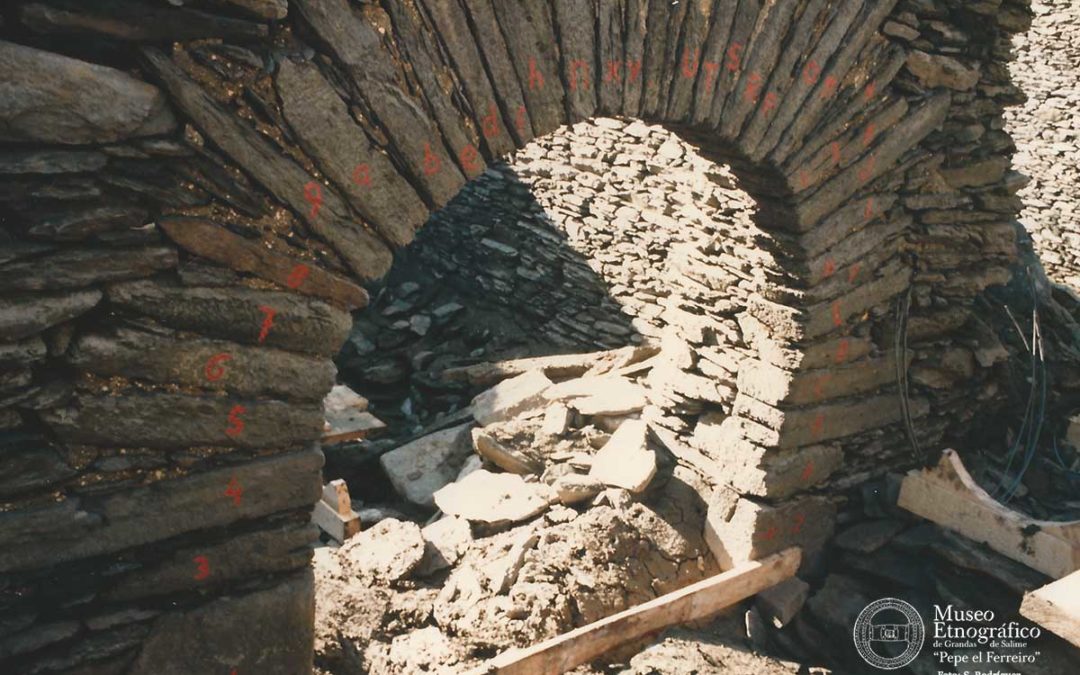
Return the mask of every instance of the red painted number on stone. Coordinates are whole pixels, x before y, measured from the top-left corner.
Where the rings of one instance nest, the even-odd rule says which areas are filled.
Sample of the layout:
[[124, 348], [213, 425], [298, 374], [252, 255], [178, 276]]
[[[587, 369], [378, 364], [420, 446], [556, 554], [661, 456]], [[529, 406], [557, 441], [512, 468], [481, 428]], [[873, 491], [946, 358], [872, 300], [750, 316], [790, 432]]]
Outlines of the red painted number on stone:
[[778, 107], [779, 99], [777, 95], [773, 92], [768, 92], [765, 97], [762, 111], [766, 114], [774, 110]]
[[243, 431], [245, 427], [245, 422], [239, 417], [248, 411], [245, 407], [239, 404], [233, 406], [227, 417], [229, 425], [224, 432], [229, 436], [236, 439]]
[[795, 523], [790, 530], [790, 534], [794, 535], [799, 533], [806, 520], [805, 514], [797, 514], [794, 519]]
[[727, 56], [726, 67], [728, 71], [733, 73], [738, 71], [741, 61], [741, 52], [744, 46], [740, 43], [735, 43], [729, 47], [726, 53]]
[[841, 147], [839, 142], [833, 141], [830, 147], [832, 160], [835, 166], [839, 166], [841, 163]]
[[861, 263], [856, 262], [849, 270], [848, 277], [848, 283], [853, 283], [857, 279], [861, 269]]
[[311, 209], [309, 213], [309, 218], [313, 220], [317, 218], [323, 203], [323, 197], [322, 186], [318, 183], [314, 181], [307, 183], [304, 188], [304, 199], [311, 205]]
[[356, 185], [364, 187], [371, 187], [372, 181], [370, 165], [366, 163], [363, 163], [356, 166], [353, 171], [351, 180]]
[[259, 307], [259, 311], [265, 315], [261, 325], [258, 340], [259, 343], [264, 342], [274, 324], [274, 320], [277, 312], [274, 308], [265, 305]]
[[846, 338], [840, 339], [834, 359], [837, 364], [843, 363], [848, 357], [850, 350], [850, 341]]
[[640, 60], [631, 61], [627, 61], [628, 81], [633, 82], [640, 78], [642, 67], [642, 61]]
[[472, 145], [467, 145], [459, 152], [459, 159], [464, 169], [469, 172], [475, 172], [480, 169], [479, 162], [479, 155], [477, 149]]
[[579, 59], [571, 61], [570, 65], [569, 88], [571, 91], [575, 91], [580, 87], [582, 90], [591, 88], [591, 81], [589, 77], [589, 66], [587, 62]]
[[243, 489], [238, 480], [233, 476], [228, 483], [224, 495], [231, 498], [232, 498], [234, 505], [239, 506], [241, 503], [243, 493]]
[[529, 70], [528, 88], [531, 92], [535, 89], [542, 89], [544, 85], [544, 79], [542, 73], [539, 71], [535, 57], [530, 57], [528, 66]]
[[605, 63], [603, 82], [606, 83], [612, 83], [621, 81], [621, 61], [614, 60], [610, 60]]
[[825, 426], [825, 419], [823, 413], [819, 413], [814, 419], [811, 426], [811, 432], [814, 437], [817, 438], [823, 435]]
[[865, 99], [868, 103], [876, 94], [876, 85], [872, 82], [868, 82], [865, 88], [864, 93]]
[[759, 73], [755, 72], [749, 76], [744, 93], [744, 100], [748, 102], [755, 103], [757, 102], [760, 96], [763, 79]]
[[808, 173], [804, 170], [800, 170], [798, 173], [798, 179], [800, 190], [804, 190], [808, 188], [810, 184], [810, 177]]
[[209, 358], [203, 371], [208, 382], [215, 382], [221, 380], [227, 372], [223, 364], [231, 360], [231, 355], [227, 353], [219, 353]]
[[812, 460], [807, 463], [801, 474], [801, 478], [804, 482], [809, 481], [813, 477], [814, 469], [814, 464]]
[[824, 262], [822, 274], [823, 279], [829, 278], [835, 272], [836, 268], [835, 262], [830, 258]]
[[775, 526], [770, 526], [766, 531], [762, 533], [759, 537], [761, 540], [770, 541], [776, 538], [779, 529]]
[[295, 289], [301, 285], [310, 273], [310, 268], [304, 264], [297, 264], [291, 271], [286, 280], [286, 285], [288, 288]]
[[207, 579], [210, 575], [210, 560], [204, 555], [198, 555], [193, 558], [193, 561], [196, 565], [196, 572], [194, 576], [194, 580], [201, 581]]
[[875, 204], [873, 198], [868, 198], [864, 208], [864, 219], [869, 220], [873, 218], [874, 214]]
[[822, 90], [821, 97], [823, 99], [827, 99], [833, 96], [838, 91], [839, 82], [833, 75], [826, 75], [824, 82], [824, 86]]
[[861, 183], [866, 183], [872, 178], [876, 165], [876, 155], [871, 154], [858, 173], [858, 178]]
[[804, 69], [802, 74], [803, 80], [808, 86], [812, 86], [817, 83], [821, 75], [821, 68], [817, 62], [813, 60], [811, 60]]
[[696, 75], [700, 66], [700, 49], [694, 49], [692, 53], [688, 51], [684, 51], [681, 68], [681, 72], [684, 78], [690, 79]]
[[515, 126], [519, 133], [524, 134], [526, 130], [525, 123], [525, 115], [526, 109], [523, 105], [518, 107], [515, 113]]
[[495, 103], [491, 102], [488, 107], [488, 114], [482, 118], [482, 132], [484, 137], [489, 139], [499, 134], [499, 126], [497, 109]]
[[834, 325], [838, 327], [843, 324], [843, 320], [841, 310], [840, 302], [835, 300], [831, 307], [832, 321]]
[[433, 151], [430, 143], [425, 143], [424, 149], [423, 170], [425, 175], [430, 176], [436, 174], [441, 168], [441, 158], [436, 155]]

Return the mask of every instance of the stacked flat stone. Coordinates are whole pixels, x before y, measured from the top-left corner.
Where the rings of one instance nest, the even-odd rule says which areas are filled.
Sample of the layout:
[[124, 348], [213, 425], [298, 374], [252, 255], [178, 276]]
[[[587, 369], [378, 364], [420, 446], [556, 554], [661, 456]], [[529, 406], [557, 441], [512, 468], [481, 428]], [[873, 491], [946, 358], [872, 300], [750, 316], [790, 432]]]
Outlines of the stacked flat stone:
[[[1026, 28], [1031, 14], [1024, 0], [908, 0], [735, 2], [410, 0], [358, 4], [340, 0], [221, 0], [208, 11], [123, 0], [97, 4], [44, 0], [5, 6], [0, 34], [0, 137], [4, 155], [0, 328], [5, 376], [0, 411], [5, 440], [0, 575], [0, 669], [31, 673], [305, 672], [310, 666], [310, 583], [303, 574], [311, 534], [304, 511], [319, 495], [320, 453], [306, 447], [322, 430], [317, 392], [330, 384], [329, 356], [347, 336], [348, 314], [366, 299], [354, 282], [378, 278], [420, 225], [493, 160], [561, 126], [602, 114], [662, 123], [732, 172], [756, 204], [753, 233], [725, 256], [722, 243], [688, 251], [687, 261], [716, 261], [717, 274], [743, 272], [746, 308], [709, 308], [716, 297], [693, 283], [677, 288], [664, 312], [706, 307], [717, 332], [738, 329], [739, 352], [708, 344], [736, 382], [730, 406], [702, 412], [692, 435], [718, 479], [709, 533], [718, 556], [736, 561], [796, 544], [815, 547], [832, 531], [831, 502], [811, 488], [913, 460], [902, 430], [908, 421], [927, 446], [964, 430], [974, 407], [993, 409], [988, 369], [973, 361], [971, 307], [984, 288], [1009, 280], [1019, 205], [1001, 110], [1022, 98], [1008, 80], [1009, 36]], [[894, 307], [910, 293], [909, 353], [896, 354]], [[898, 407], [893, 364], [912, 358], [910, 396]], [[744, 260], [750, 242], [773, 262]]]

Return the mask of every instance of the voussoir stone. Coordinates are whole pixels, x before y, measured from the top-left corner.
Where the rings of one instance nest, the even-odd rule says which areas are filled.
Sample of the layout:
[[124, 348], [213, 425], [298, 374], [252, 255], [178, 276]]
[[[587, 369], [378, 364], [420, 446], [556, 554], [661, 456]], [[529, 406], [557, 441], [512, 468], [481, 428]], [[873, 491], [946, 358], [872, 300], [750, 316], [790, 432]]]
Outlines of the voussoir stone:
[[30, 47], [0, 41], [0, 71], [6, 74], [0, 84], [0, 140], [6, 141], [69, 144], [109, 143], [135, 137], [169, 133], [178, 125], [159, 89], [117, 70]]
[[31, 294], [8, 298], [0, 296], [0, 341], [13, 341], [25, 338], [80, 315], [94, 307], [103, 298], [100, 290], [85, 290], [67, 294]]
[[267, 346], [327, 356], [335, 355], [347, 337], [353, 323], [349, 314], [321, 301], [295, 294], [231, 287], [184, 287], [157, 281], [145, 280], [115, 284], [107, 289], [108, 301], [118, 307], [148, 316], [173, 328], [198, 332], [209, 336], [250, 344], [258, 344], [269, 315], [273, 312], [273, 319], [261, 342]]

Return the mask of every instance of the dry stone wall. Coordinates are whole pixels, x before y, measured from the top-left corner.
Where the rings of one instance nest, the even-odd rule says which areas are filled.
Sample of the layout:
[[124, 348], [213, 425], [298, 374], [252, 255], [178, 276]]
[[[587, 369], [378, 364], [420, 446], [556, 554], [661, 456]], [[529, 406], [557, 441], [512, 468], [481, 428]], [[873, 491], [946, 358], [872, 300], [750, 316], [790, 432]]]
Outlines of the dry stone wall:
[[[570, 123], [603, 114], [661, 123], [731, 172], [756, 204], [752, 226], [734, 250], [719, 243], [680, 250], [683, 279], [664, 304], [665, 322], [679, 340], [667, 353], [677, 371], [696, 366], [718, 401], [670, 387], [677, 396], [712, 404], [684, 431], [708, 459], [704, 471], [719, 478], [708, 535], [723, 558], [761, 555], [797, 542], [812, 548], [832, 531], [831, 501], [807, 490], [913, 460], [904, 427], [927, 448], [964, 428], [975, 400], [991, 409], [994, 396], [971, 307], [984, 288], [1008, 280], [1015, 255], [1016, 177], [1008, 171], [1013, 142], [1003, 129], [1002, 108], [1021, 99], [1008, 77], [1009, 36], [1028, 27], [1029, 11], [1024, 0], [901, 0], [757, 2], [402, 0], [360, 4], [339, 0], [222, 0], [179, 7], [125, 0], [92, 4], [40, 0], [5, 4], [0, 27], [0, 201], [0, 428], [0, 669], [22, 673], [303, 672], [310, 668], [309, 506], [319, 495], [321, 395], [333, 383], [329, 359], [349, 334], [349, 311], [367, 303], [359, 283], [380, 277], [424, 221], [497, 157]], [[718, 301], [732, 284], [745, 294], [745, 306]]]

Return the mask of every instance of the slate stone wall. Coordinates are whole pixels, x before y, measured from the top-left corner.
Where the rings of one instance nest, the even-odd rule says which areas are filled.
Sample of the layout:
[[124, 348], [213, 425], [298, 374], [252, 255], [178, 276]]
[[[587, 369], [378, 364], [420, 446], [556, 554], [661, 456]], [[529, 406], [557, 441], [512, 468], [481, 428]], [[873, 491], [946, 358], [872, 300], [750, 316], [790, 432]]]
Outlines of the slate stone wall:
[[[321, 398], [334, 379], [331, 362], [366, 294], [358, 283], [379, 277], [425, 219], [495, 158], [567, 123], [604, 113], [661, 122], [733, 172], [758, 209], [743, 245], [761, 253], [752, 260], [711, 248], [687, 251], [687, 280], [669, 325], [692, 350], [673, 365], [713, 363], [715, 397], [688, 434], [730, 488], [731, 539], [761, 552], [825, 537], [831, 529], [827, 501], [806, 491], [914, 459], [902, 429], [910, 425], [928, 448], [962, 427], [974, 400], [994, 404], [985, 350], [970, 307], [983, 288], [1008, 279], [1017, 202], [1000, 108], [1020, 98], [1007, 79], [1008, 35], [1027, 27], [1024, 2], [926, 0], [686, 2], [646, 1], [389, 0], [381, 5], [333, 0], [227, 0], [181, 7], [123, 0], [92, 4], [44, 0], [8, 4], [0, 28], [0, 533], [0, 671], [25, 673], [224, 672], [294, 673], [309, 668], [311, 585], [303, 578], [314, 533], [306, 514], [319, 493]], [[734, 278], [746, 304], [719, 302]], [[910, 392], [901, 407], [893, 370]]]

